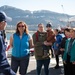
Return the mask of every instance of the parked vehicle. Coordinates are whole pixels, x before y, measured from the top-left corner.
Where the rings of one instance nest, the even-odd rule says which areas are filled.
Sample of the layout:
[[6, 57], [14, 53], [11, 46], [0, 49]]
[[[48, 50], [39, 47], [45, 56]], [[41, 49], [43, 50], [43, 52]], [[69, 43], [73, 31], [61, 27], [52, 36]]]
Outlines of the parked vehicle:
[[30, 51], [30, 55], [33, 56], [34, 56], [34, 48], [31, 48]]

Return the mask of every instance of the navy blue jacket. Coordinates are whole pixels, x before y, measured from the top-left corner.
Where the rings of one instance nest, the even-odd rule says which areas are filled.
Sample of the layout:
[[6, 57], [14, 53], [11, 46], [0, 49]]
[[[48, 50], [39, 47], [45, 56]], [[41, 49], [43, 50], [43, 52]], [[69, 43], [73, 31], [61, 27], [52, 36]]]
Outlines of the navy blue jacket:
[[0, 34], [0, 62], [1, 64], [2, 60], [6, 59], [6, 53], [5, 55], [6, 46], [4, 40]]
[[5, 54], [6, 47], [5, 42], [2, 36], [0, 34], [0, 73], [3, 73], [3, 75], [17, 75], [11, 70], [13, 69], [11, 69], [6, 57], [6, 52]]

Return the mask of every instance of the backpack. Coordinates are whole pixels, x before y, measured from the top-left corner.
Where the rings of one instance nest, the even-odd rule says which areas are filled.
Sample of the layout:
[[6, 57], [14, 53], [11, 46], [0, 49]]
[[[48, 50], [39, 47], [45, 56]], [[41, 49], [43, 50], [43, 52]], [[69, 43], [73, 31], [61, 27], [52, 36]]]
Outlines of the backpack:
[[36, 41], [40, 41], [38, 39], [38, 31], [35, 33], [36, 37]]

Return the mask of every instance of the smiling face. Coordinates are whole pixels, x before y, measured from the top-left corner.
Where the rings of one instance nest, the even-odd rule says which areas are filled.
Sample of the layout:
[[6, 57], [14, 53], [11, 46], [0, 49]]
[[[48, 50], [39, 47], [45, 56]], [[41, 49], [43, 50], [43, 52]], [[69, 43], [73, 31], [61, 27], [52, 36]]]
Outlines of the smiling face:
[[27, 35], [29, 33], [28, 28], [26, 23], [21, 21], [22, 22], [18, 22], [17, 25], [16, 29], [16, 33], [21, 34], [23, 34], [25, 32]]
[[18, 27], [19, 32], [24, 32], [25, 28], [25, 27], [24, 23], [20, 23], [17, 27]]
[[71, 38], [75, 38], [75, 30], [71, 29], [70, 32], [70, 36]]
[[38, 26], [38, 30], [39, 32], [43, 32], [44, 30], [44, 25], [43, 24], [39, 24]]
[[67, 38], [71, 37], [70, 36], [70, 32], [66, 31], [64, 33]]

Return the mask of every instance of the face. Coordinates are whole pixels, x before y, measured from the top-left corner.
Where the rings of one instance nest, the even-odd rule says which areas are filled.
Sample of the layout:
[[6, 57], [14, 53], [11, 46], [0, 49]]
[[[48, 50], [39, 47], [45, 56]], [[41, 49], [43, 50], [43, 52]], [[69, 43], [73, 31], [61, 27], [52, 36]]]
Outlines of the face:
[[66, 31], [65, 32], [65, 36], [68, 38], [70, 38], [70, 32]]
[[44, 27], [41, 23], [38, 27], [38, 29], [41, 33], [42, 32], [44, 31]]
[[7, 23], [5, 21], [1, 21], [3, 22], [0, 22], [0, 30], [5, 30]]
[[70, 38], [75, 38], [75, 31], [71, 30], [70, 31]]
[[47, 30], [51, 30], [51, 27], [46, 27]]
[[54, 31], [56, 36], [58, 33], [56, 29]]
[[25, 28], [25, 27], [24, 23], [20, 23], [18, 26], [19, 33], [20, 32], [24, 32]]

